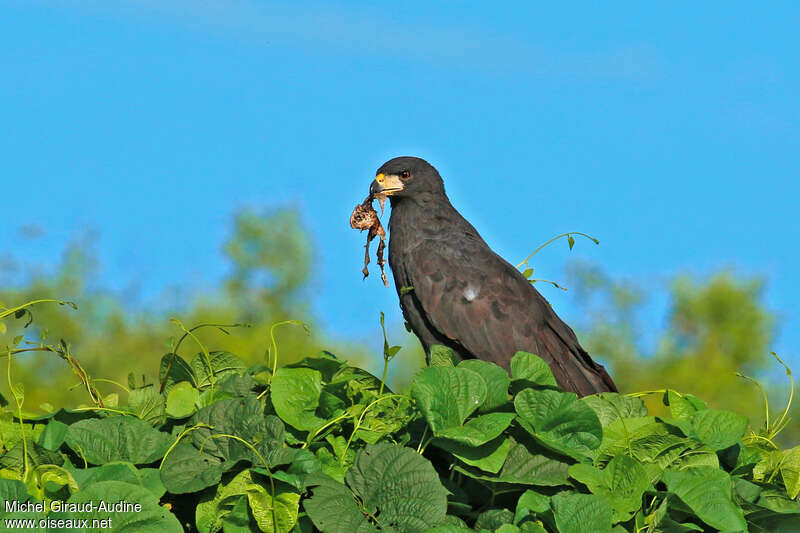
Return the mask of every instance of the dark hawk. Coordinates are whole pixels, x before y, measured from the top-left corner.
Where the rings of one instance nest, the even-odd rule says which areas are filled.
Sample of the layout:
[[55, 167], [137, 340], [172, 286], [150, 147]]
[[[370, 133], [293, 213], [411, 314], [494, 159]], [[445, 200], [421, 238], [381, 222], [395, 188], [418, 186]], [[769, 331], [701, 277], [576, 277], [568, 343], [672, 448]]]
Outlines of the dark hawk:
[[560, 387], [581, 395], [618, 390], [603, 366], [596, 363], [580, 345], [573, 331], [555, 314], [550, 305], [517, 269], [491, 250], [472, 225], [452, 206], [445, 192], [443, 181], [436, 169], [424, 160], [416, 157], [397, 157], [379, 167], [369, 193], [387, 195], [391, 203], [389, 258], [404, 317], [428, 353], [432, 345], [440, 344], [452, 348], [462, 359], [475, 358], [496, 363], [508, 370], [512, 356], [519, 350], [534, 353], [547, 361]]

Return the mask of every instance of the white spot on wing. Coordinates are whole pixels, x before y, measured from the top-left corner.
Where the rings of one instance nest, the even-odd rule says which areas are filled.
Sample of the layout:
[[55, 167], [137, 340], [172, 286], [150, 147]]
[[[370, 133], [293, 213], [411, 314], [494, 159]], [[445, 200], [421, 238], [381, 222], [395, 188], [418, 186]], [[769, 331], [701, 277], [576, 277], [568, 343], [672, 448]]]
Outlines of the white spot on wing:
[[473, 301], [477, 297], [479, 293], [479, 287], [475, 287], [470, 283], [468, 283], [463, 293], [464, 298], [469, 302]]

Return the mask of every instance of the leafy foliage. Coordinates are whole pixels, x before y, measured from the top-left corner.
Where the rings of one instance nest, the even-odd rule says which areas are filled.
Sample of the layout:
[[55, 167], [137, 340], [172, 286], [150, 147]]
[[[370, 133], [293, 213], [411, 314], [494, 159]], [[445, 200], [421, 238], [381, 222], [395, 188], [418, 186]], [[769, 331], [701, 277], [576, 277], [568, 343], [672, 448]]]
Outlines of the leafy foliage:
[[[15, 269], [6, 271], [0, 259], [0, 303], [23, 302], [45, 298], [66, 298], [79, 304], [79, 312], [64, 313], [60, 306], [37, 306], [29, 317], [0, 319], [0, 334], [6, 329], [3, 345], [35, 348], [41, 343], [60, 349], [59, 338], [68, 340], [71, 353], [95, 376], [109, 380], [94, 382], [102, 397], [116, 393], [124, 398], [124, 389], [117, 385], [127, 386], [130, 371], [139, 389], [144, 375], [151, 383], [162, 355], [176, 351], [191, 363], [192, 355], [199, 350], [192, 336], [175, 346], [184, 332], [168, 319], [178, 313], [186, 325], [220, 324], [193, 330], [193, 334], [202, 342], [221, 352], [233, 353], [248, 366], [264, 362], [265, 351], [271, 347], [263, 342], [273, 324], [291, 316], [312, 323], [314, 310], [308, 292], [315, 280], [310, 269], [314, 259], [311, 234], [296, 209], [269, 209], [245, 209], [232, 215], [221, 251], [226, 275], [212, 284], [199, 287], [191, 276], [153, 296], [142, 295], [133, 285], [121, 290], [106, 287], [99, 281], [104, 259], [97, 253], [93, 239], [76, 236], [60, 255], [54, 249], [42, 263], [23, 256], [24, 247], [6, 250]], [[85, 399], [84, 387], [76, 387], [75, 373], [50, 353], [36, 350], [14, 359], [15, 373], [23, 383], [37, 383], [26, 392], [26, 404], [32, 409], [44, 403], [55, 405], [77, 405]], [[318, 326], [308, 335], [300, 328], [278, 328], [275, 334], [285, 355], [280, 358], [283, 365], [325, 348], [347, 354], [352, 361], [365, 361], [368, 353], [362, 345]], [[0, 392], [13, 401], [5, 383], [0, 383]], [[402, 378], [408, 383], [410, 371]], [[32, 316], [36, 320], [25, 328]], [[210, 257], [218, 251], [209, 249]], [[28, 340], [37, 346], [25, 345]]]
[[[21, 503], [47, 502], [43, 512], [27, 506], [1, 511], [0, 519], [110, 520], [121, 531], [278, 532], [454, 532], [481, 531], [541, 533], [720, 531], [796, 531], [800, 526], [800, 446], [781, 451], [773, 441], [775, 427], [782, 427], [785, 414], [765, 434], [749, 431], [747, 419], [730, 411], [710, 408], [696, 397], [669, 389], [657, 392], [667, 414], [654, 417], [640, 398], [655, 395], [606, 393], [584, 398], [559, 390], [547, 365], [534, 354], [519, 352], [513, 357], [510, 374], [490, 363], [452, 358], [444, 347], [437, 348], [436, 365], [419, 371], [407, 394], [392, 392], [383, 380], [326, 352], [273, 370], [271, 365], [249, 366], [230, 351], [209, 351], [198, 342], [201, 351], [188, 361], [174, 351], [161, 358], [158, 384], [128, 382], [127, 400], [34, 416], [23, 411], [24, 389], [7, 376], [15, 400], [0, 406], [11, 422], [4, 427], [0, 461], [0, 498]], [[119, 501], [140, 506], [137, 511], [107, 504]], [[385, 341], [386, 364], [398, 352]], [[279, 355], [273, 338], [273, 365]], [[87, 501], [107, 506], [86, 508]]]
[[[614, 280], [598, 266], [577, 262], [572, 264], [568, 282], [581, 312], [570, 321], [577, 327], [582, 344], [592, 356], [604, 362], [617, 383], [622, 383], [626, 391], [668, 389], [678, 390], [700, 398], [711, 407], [733, 411], [748, 417], [754, 426], [765, 420], [762, 393], [774, 400], [785, 395], [786, 390], [777, 373], [770, 371], [768, 354], [776, 332], [777, 316], [764, 305], [764, 279], [740, 277], [729, 271], [719, 272], [702, 281], [684, 274], [671, 279], [664, 289], [627, 280]], [[787, 444], [800, 439], [800, 425], [795, 423], [782, 433], [783, 442]], [[661, 414], [667, 411], [656, 395], [644, 399], [652, 414]], [[764, 389], [744, 384], [740, 373], [756, 376], [767, 382]], [[655, 320], [653, 314], [663, 306], [665, 314], [662, 320]], [[681, 402], [691, 411], [690, 402]]]

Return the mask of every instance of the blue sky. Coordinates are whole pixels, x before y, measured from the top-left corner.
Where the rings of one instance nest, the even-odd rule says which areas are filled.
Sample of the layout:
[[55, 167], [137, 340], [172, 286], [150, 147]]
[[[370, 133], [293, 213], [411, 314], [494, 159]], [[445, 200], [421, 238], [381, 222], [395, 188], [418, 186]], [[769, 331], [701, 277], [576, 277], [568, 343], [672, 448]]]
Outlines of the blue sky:
[[[461, 6], [455, 11], [437, 3], [203, 1], [0, 0], [0, 108], [4, 231], [0, 233], [0, 252], [44, 266], [55, 264], [64, 245], [86, 228], [97, 230], [102, 284], [116, 289], [139, 288], [144, 304], [175, 284], [211, 286], [227, 271], [220, 249], [239, 207], [298, 206], [317, 246], [315, 272], [316, 312], [326, 328], [344, 334], [379, 340], [378, 310], [396, 323], [401, 319], [394, 291], [382, 287], [376, 275], [361, 282], [363, 236], [348, 228], [349, 211], [365, 196], [376, 167], [395, 155], [419, 155], [438, 166], [452, 201], [499, 253], [515, 264], [547, 238], [565, 231], [585, 231], [601, 239], [600, 247], [581, 242], [570, 254], [563, 245], [536, 256], [537, 275], [562, 280], [564, 263], [578, 257], [598, 263], [613, 277], [660, 281], [680, 272], [705, 275], [725, 267], [768, 278], [767, 304], [781, 315], [776, 350], [790, 357], [800, 354], [798, 186], [800, 171], [800, 59], [796, 25], [800, 10], [794, 3], [681, 3], [579, 2], [563, 7], [526, 2]], [[567, 321], [581, 321], [570, 297], [555, 289], [540, 289]], [[38, 224], [46, 233], [30, 240], [14, 228]]]

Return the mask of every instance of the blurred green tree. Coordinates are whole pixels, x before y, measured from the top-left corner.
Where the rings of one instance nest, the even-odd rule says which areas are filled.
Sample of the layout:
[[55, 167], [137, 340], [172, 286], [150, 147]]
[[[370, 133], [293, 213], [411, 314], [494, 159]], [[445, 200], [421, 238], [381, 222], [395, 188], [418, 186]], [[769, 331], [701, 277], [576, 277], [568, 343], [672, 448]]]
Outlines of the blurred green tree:
[[[737, 376], [739, 372], [756, 377], [772, 392], [771, 404], [774, 409], [783, 408], [788, 394], [785, 382], [771, 383], [777, 364], [769, 355], [775, 332], [776, 316], [763, 305], [764, 280], [738, 278], [730, 271], [718, 272], [703, 282], [685, 274], [669, 281], [666, 297], [667, 314], [664, 326], [658, 329], [651, 304], [654, 296], [666, 296], [628, 281], [613, 280], [597, 266], [576, 262], [568, 268], [569, 284], [585, 319], [576, 328], [582, 343], [593, 356], [605, 361], [622, 392], [657, 390], [668, 388], [693, 394], [708, 402], [711, 407], [733, 410], [748, 416], [756, 429], [763, 421], [763, 399], [757, 388]], [[658, 393], [647, 398], [648, 407], [655, 412], [666, 412]], [[782, 437], [797, 441], [800, 436], [800, 428], [791, 423]]]
[[[66, 299], [78, 304], [78, 311], [56, 306], [37, 306], [33, 308], [34, 322], [25, 330], [23, 320], [8, 321], [8, 333], [0, 338], [3, 346], [18, 334], [37, 342], [42, 335], [48, 343], [63, 339], [71, 345], [71, 351], [92, 377], [112, 379], [126, 384], [128, 372], [133, 372], [137, 383], [156, 381], [160, 357], [169, 351], [172, 341], [183, 333], [168, 318], [175, 316], [188, 327], [200, 324], [249, 324], [227, 334], [217, 328], [198, 329], [197, 336], [210, 349], [231, 351], [252, 364], [266, 363], [270, 343], [269, 330], [272, 324], [289, 319], [303, 320], [311, 326], [310, 337], [299, 326], [276, 329], [281, 363], [288, 363], [317, 352], [323, 347], [357, 361], [367, 357], [364, 348], [330, 336], [316, 329], [306, 295], [310, 277], [312, 257], [312, 243], [295, 210], [279, 209], [263, 213], [247, 210], [234, 215], [232, 233], [222, 248], [230, 264], [230, 271], [218, 290], [210, 294], [191, 294], [183, 307], [158, 311], [132, 312], [121, 296], [93, 287], [91, 281], [97, 273], [97, 262], [89, 244], [82, 240], [69, 245], [55, 273], [33, 272], [26, 282], [15, 288], [0, 287], [0, 302], [10, 305], [43, 298]], [[33, 409], [46, 402], [56, 406], [77, 404], [89, 400], [68, 367], [52, 353], [32, 352], [15, 356], [15, 380], [26, 384], [26, 409]], [[180, 349], [180, 355], [189, 358], [200, 349], [187, 338]], [[113, 385], [100, 382], [96, 384], [102, 393], [119, 392]]]

